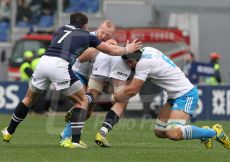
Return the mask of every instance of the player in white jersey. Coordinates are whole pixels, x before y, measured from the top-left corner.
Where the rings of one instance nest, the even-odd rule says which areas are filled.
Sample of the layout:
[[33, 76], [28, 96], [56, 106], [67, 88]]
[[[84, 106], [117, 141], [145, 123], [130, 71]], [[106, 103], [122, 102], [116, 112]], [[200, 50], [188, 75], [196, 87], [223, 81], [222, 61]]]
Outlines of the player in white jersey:
[[202, 143], [204, 143], [206, 148], [212, 148], [212, 139], [215, 139], [222, 144], [226, 148], [230, 148], [230, 142], [227, 136], [220, 125], [216, 123], [211, 129], [207, 126], [200, 128], [196, 126], [192, 125], [186, 125], [186, 121], [193, 115], [199, 98], [197, 88], [193, 86], [183, 73], [170, 59], [157, 49], [149, 47], [145, 47], [143, 50], [136, 53], [137, 57], [142, 57], [138, 62], [132, 58], [136, 55], [129, 55], [122, 57], [127, 60], [127, 64], [131, 67], [135, 67], [135, 74], [130, 84], [123, 89], [117, 93], [111, 95], [111, 102], [123, 101], [128, 99], [136, 94], [140, 89], [147, 77], [150, 77], [155, 84], [163, 88], [167, 92], [168, 96], [168, 100], [167, 102], [160, 111], [156, 122], [154, 130], [157, 137], [163, 138], [167, 138], [175, 140], [201, 139]]
[[[79, 56], [76, 61], [72, 67], [72, 69], [75, 74], [79, 79], [83, 85], [85, 92], [88, 85], [89, 78], [91, 71], [93, 62], [93, 58], [95, 58], [98, 52], [97, 50], [93, 48], [90, 48], [86, 50], [83, 55]], [[109, 20], [104, 20], [98, 27], [96, 31], [90, 32], [90, 34], [95, 36], [100, 40], [104, 42], [106, 42], [110, 44], [114, 44], [108, 41], [112, 38], [115, 31], [115, 25]], [[61, 135], [61, 142], [60, 140], [61, 146], [65, 139], [71, 137], [71, 133], [72, 133], [70, 122], [67, 122], [66, 126], [62, 132]], [[94, 96], [89, 93], [85, 95], [87, 96], [88, 100], [92, 100], [93, 97]], [[67, 115], [72, 115], [69, 113], [67, 113]], [[70, 113], [73, 110], [69, 110]], [[81, 140], [80, 142], [83, 144], [84, 144]]]
[[[127, 64], [125, 64], [121, 57], [112, 57], [107, 58], [106, 54], [100, 52], [96, 57], [95, 60], [96, 64], [97, 62], [102, 63], [106, 61], [109, 64], [100, 64], [100, 66], [93, 64], [94, 67], [91, 75], [90, 77], [94, 76], [94, 77], [98, 82], [96, 84], [94, 83], [95, 87], [92, 87], [92, 83], [88, 84], [91, 85], [91, 89], [97, 93], [93, 95], [95, 96], [93, 97], [97, 97], [101, 95], [103, 91], [104, 82], [110, 78], [112, 79], [112, 84], [114, 92], [115, 93], [122, 89], [126, 84], [129, 77], [131, 73], [131, 70]], [[125, 109], [127, 105], [127, 102], [116, 102], [108, 112], [106, 116], [104, 123], [103, 121], [103, 126], [107, 127], [108, 125], [108, 131], [112, 130], [112, 128], [118, 121], [121, 116], [122, 116]], [[68, 141], [70, 140], [71, 130], [69, 125], [67, 123], [67, 125], [63, 132], [62, 133], [61, 138], [62, 136], [61, 146], [65, 147], [66, 143], [68, 146]], [[110, 146], [105, 136], [99, 132], [96, 136], [95, 142], [99, 145], [103, 147], [108, 147]], [[92, 108], [88, 115], [88, 119], [90, 117], [92, 110]], [[99, 68], [96, 71], [94, 68], [97, 67]], [[103, 61], [104, 57], [108, 59]], [[112, 117], [113, 120], [109, 119]]]
[[88, 84], [89, 77], [91, 72], [92, 66], [92, 62], [91, 60], [86, 62], [81, 63], [79, 60], [78, 58], [72, 68], [75, 74], [76, 74], [83, 84], [86, 90], [86, 87]]
[[[107, 57], [105, 54], [99, 53], [96, 58], [95, 65], [94, 63], [92, 73], [90, 77], [91, 78], [96, 79], [100, 76], [112, 78], [113, 93], [117, 93], [118, 92], [122, 89], [130, 82], [131, 76], [131, 68], [125, 63], [121, 57]], [[97, 132], [95, 139], [96, 144], [102, 147], [110, 147], [110, 145], [107, 139], [107, 135], [118, 122], [121, 117], [123, 114], [127, 106], [127, 102], [120, 101], [122, 102], [116, 102], [107, 113], [101, 128], [99, 132]], [[100, 94], [102, 93], [102, 89], [103, 87], [101, 85], [101, 89], [97, 88], [93, 88], [92, 85], [90, 90], [95, 91]], [[104, 62], [102, 61], [106, 59], [107, 59], [108, 63], [101, 66], [99, 62]], [[102, 83], [103, 79], [102, 80], [99, 82], [97, 83]], [[106, 69], [110, 69], [107, 71], [106, 73]]]
[[[107, 55], [103, 53], [99, 53], [97, 56], [97, 51], [92, 48], [86, 52], [82, 55], [79, 58], [73, 66], [73, 70], [78, 77], [82, 81], [86, 90], [87, 85], [89, 89], [87, 95], [89, 100], [96, 97], [102, 94], [104, 83], [109, 78], [113, 78], [112, 80], [114, 91], [115, 93], [125, 85], [126, 85], [126, 81], [129, 76], [131, 71], [129, 67], [124, 63], [121, 57], [107, 57]], [[108, 40], [107, 39], [113, 36], [115, 28], [111, 21], [105, 20], [100, 24], [96, 32], [89, 33], [96, 36], [101, 40], [105, 41], [110, 44], [117, 45], [117, 42], [112, 39]], [[117, 120], [122, 114], [127, 105], [127, 103], [117, 103], [109, 110], [108, 114], [113, 114], [117, 116]], [[65, 128], [61, 134], [61, 141], [60, 143], [62, 147], [68, 142], [71, 135], [71, 130], [70, 123], [67, 123]], [[88, 119], [90, 116], [94, 105], [90, 105], [88, 109]], [[94, 67], [91, 75], [89, 80], [89, 73], [91, 72], [91, 66]], [[108, 142], [102, 139], [107, 146], [109, 145]], [[96, 57], [94, 62], [91, 59]], [[97, 135], [96, 139], [100, 138], [101, 137]], [[67, 112], [67, 116], [71, 115]], [[90, 61], [83, 62], [89, 59]], [[89, 87], [88, 84], [88, 79], [89, 81]], [[92, 63], [93, 62], [93, 66]]]
[[[87, 86], [89, 78], [91, 72], [93, 60], [91, 59], [97, 56], [95, 55], [99, 52], [95, 49], [91, 49], [93, 48], [89, 49], [91, 50], [88, 55], [89, 58], [85, 58], [89, 61], [85, 61], [83, 57], [83, 61], [81, 56], [78, 58], [76, 62], [73, 66], [73, 70], [75, 73], [80, 79], [85, 86]], [[95, 36], [100, 40], [107, 43], [114, 44], [109, 42], [109, 40], [113, 37], [115, 30], [115, 25], [109, 20], [105, 20], [99, 25], [96, 31], [90, 32], [90, 34]]]

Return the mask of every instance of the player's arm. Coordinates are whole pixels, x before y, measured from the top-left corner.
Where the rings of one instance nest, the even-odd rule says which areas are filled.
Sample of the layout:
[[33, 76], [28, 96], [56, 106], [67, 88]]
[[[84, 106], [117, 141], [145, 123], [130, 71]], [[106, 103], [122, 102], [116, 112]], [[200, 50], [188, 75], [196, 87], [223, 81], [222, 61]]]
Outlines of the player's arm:
[[144, 83], [144, 81], [136, 78], [133, 78], [130, 84], [126, 86], [125, 87], [125, 88], [117, 93], [112, 95], [111, 97], [111, 101], [114, 102], [122, 101], [127, 100], [132, 97], [136, 95], [140, 90]]
[[132, 53], [139, 49], [142, 45], [142, 43], [136, 39], [130, 43], [129, 42], [128, 40], [125, 47], [122, 47], [114, 45], [109, 44], [105, 42], [101, 42], [96, 48], [97, 49], [100, 51], [102, 51], [104, 53], [115, 56], [120, 56], [128, 53]]
[[89, 48], [83, 52], [78, 58], [78, 60], [82, 63], [90, 60], [95, 57], [98, 53], [99, 51], [97, 49], [93, 48]]
[[[88, 61], [96, 57], [96, 56], [99, 52], [97, 49], [93, 48], [89, 48], [83, 52], [78, 58], [78, 59], [81, 63], [84, 62]], [[118, 45], [118, 43], [113, 39], [109, 39], [109, 40], [105, 42], [111, 45]]]
[[112, 98], [110, 98], [112, 102], [121, 101], [122, 101], [126, 100], [132, 97], [138, 93], [143, 85], [151, 70], [153, 65], [152, 64], [151, 60], [143, 59], [145, 60], [140, 60], [136, 65], [135, 71], [135, 75], [130, 84], [127, 86], [122, 90], [115, 94], [110, 97]]

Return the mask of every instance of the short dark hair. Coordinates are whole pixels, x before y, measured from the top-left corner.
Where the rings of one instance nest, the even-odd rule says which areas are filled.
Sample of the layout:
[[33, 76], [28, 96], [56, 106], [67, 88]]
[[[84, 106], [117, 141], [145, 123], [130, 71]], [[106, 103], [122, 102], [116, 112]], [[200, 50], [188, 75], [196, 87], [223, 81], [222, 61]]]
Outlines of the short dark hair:
[[130, 53], [122, 56], [122, 59], [125, 60], [134, 60], [139, 61], [142, 55], [143, 51], [139, 49], [140, 50], [135, 51], [134, 53]]
[[88, 23], [88, 17], [86, 15], [79, 12], [75, 13], [74, 13], [70, 15], [70, 24], [80, 28], [84, 28], [82, 27]]

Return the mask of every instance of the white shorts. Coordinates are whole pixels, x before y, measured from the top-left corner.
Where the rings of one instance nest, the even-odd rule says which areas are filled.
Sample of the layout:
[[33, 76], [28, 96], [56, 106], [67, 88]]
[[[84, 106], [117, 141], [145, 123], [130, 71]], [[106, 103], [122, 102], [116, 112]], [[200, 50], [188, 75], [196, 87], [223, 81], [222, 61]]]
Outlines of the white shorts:
[[68, 62], [62, 59], [57, 57], [47, 56], [42, 56], [32, 76], [31, 80], [31, 84], [35, 87], [41, 90], [47, 90], [51, 82], [55, 86], [56, 90], [60, 90], [69, 88], [71, 85], [77, 81], [78, 81], [78, 79], [71, 69], [71, 67]]
[[122, 80], [126, 81], [128, 78], [131, 72], [131, 69], [125, 64], [120, 56], [111, 56], [101, 52], [96, 56], [95, 61], [93, 64], [92, 73], [92, 75], [97, 76], [101, 76], [109, 78], [113, 78], [115, 79]]
[[78, 73], [82, 75], [87, 79], [89, 79], [90, 74], [92, 69], [92, 66], [93, 64], [91, 60], [90, 61], [82, 62], [84, 63], [79, 62], [78, 58], [75, 63], [74, 63], [72, 67], [73, 71]]
[[120, 56], [113, 56], [111, 60], [110, 72], [109, 77], [112, 78], [124, 81], [126, 81], [129, 77], [131, 73], [131, 68], [126, 64], [124, 62]]
[[114, 57], [109, 55], [108, 55], [101, 52], [98, 54], [97, 55], [93, 64], [92, 71], [92, 75], [97, 75], [107, 77], [109, 77], [110, 69], [111, 61], [111, 57]]

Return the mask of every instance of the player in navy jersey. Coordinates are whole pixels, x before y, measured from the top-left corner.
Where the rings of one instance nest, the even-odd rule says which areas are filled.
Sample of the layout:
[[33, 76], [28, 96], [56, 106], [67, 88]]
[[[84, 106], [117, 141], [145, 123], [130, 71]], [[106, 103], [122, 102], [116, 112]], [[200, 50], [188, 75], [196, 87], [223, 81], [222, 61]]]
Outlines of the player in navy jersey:
[[[81, 81], [85, 90], [87, 90], [90, 73], [91, 73], [94, 60], [99, 51], [94, 48], [89, 48], [79, 57], [77, 59], [72, 68], [74, 72]], [[104, 42], [117, 45], [116, 41], [110, 38], [114, 37], [113, 36], [115, 31], [115, 26], [112, 21], [108, 20], [104, 20], [98, 27], [96, 31], [90, 32], [90, 34], [94, 35], [100, 40]], [[71, 123], [67, 122], [66, 126], [62, 132], [60, 136], [61, 138], [60, 144], [62, 147], [66, 143], [72, 142], [71, 141], [72, 133], [71, 127]], [[92, 102], [95, 97], [95, 95], [90, 92], [89, 92], [87, 93], [86, 94], [88, 100], [89, 100], [88, 113], [88, 115], [90, 111], [93, 103], [91, 105], [90, 102]], [[66, 115], [66, 116], [70, 117], [69, 111], [70, 112], [72, 111], [70, 110], [69, 110]], [[80, 143], [83, 145], [87, 145], [81, 140]], [[105, 56], [110, 56], [108, 55], [107, 55]], [[93, 87], [95, 87], [94, 84]]]
[[68, 147], [71, 148], [86, 148], [79, 144], [80, 139], [81, 135], [81, 131], [83, 127], [86, 116], [88, 103], [85, 94], [85, 92], [81, 83], [73, 72], [72, 67], [77, 57], [78, 57], [89, 47], [93, 47], [100, 51], [104, 52], [111, 55], [123, 55], [128, 53], [133, 52], [140, 48], [142, 42], [135, 40], [131, 43], [127, 42], [126, 47], [121, 47], [108, 44], [99, 40], [96, 36], [90, 35], [90, 33], [86, 31], [87, 27], [88, 20], [87, 16], [81, 13], [75, 13], [70, 16], [70, 24], [65, 25], [60, 28], [54, 35], [50, 45], [45, 54], [41, 58], [32, 76], [27, 93], [21, 102], [17, 106], [10, 122], [9, 126], [2, 131], [3, 141], [9, 142], [11, 140], [12, 136], [20, 122], [22, 122], [26, 116], [28, 112], [30, 107], [35, 104], [38, 98], [43, 91], [48, 89], [51, 82], [56, 89], [61, 91], [65, 95], [69, 97], [74, 103], [74, 108], [71, 115], [72, 141]]

